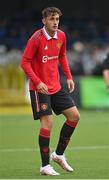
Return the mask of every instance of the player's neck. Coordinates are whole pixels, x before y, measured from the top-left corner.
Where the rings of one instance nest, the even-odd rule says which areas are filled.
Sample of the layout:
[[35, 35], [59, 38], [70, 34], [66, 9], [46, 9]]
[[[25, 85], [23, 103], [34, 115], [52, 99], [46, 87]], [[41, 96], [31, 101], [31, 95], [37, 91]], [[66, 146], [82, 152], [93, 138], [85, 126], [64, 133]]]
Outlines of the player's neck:
[[53, 37], [55, 34], [55, 32], [51, 31], [49, 31], [45, 26], [45, 29], [49, 36]]

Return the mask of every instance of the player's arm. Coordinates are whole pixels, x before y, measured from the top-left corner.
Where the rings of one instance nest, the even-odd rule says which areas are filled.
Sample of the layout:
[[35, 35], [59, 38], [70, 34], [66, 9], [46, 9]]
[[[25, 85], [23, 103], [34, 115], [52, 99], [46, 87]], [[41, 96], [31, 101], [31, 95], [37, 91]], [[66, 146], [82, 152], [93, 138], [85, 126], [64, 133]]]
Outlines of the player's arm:
[[102, 64], [103, 71], [101, 72], [103, 72], [103, 76], [106, 87], [107, 92], [109, 93], [109, 55], [108, 53]]
[[33, 58], [37, 50], [37, 45], [35, 48], [35, 43], [33, 39], [30, 39], [28, 42], [23, 54], [20, 64], [25, 73], [28, 77], [28, 78], [32, 80], [32, 82], [36, 85], [38, 85], [41, 81], [36, 75], [33, 70], [31, 64]]
[[104, 71], [103, 69], [103, 75], [106, 86], [107, 91], [109, 94], [109, 69], [105, 69]]
[[66, 38], [64, 35], [64, 40], [60, 50], [59, 59], [60, 64], [62, 68], [63, 72], [67, 79], [67, 85], [70, 92], [72, 92], [74, 89], [74, 80], [73, 82], [72, 77], [68, 63], [68, 61], [66, 55]]
[[39, 77], [37, 77], [32, 68], [31, 63], [34, 56], [37, 51], [38, 43], [35, 43], [34, 39], [30, 39], [28, 42], [23, 54], [22, 59], [20, 64], [25, 73], [28, 77], [28, 78], [32, 80], [32, 81], [35, 85], [39, 92], [43, 93], [47, 93], [48, 88], [47, 87], [43, 82], [42, 83]]

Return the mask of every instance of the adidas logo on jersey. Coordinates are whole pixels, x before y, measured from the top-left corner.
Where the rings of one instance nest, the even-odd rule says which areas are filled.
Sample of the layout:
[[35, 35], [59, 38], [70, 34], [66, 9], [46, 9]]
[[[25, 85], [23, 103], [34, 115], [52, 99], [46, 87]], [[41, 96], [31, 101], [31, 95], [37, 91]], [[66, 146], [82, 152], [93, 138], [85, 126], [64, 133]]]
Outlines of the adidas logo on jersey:
[[48, 50], [48, 46], [46, 45], [44, 49], [44, 50]]

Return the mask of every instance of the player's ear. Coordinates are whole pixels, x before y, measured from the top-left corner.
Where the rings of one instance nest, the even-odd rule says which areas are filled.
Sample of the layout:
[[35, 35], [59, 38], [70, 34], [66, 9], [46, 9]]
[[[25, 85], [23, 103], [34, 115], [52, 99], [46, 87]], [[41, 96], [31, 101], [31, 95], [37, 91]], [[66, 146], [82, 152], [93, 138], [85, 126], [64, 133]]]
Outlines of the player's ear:
[[43, 17], [42, 22], [45, 26], [45, 18], [44, 19]]

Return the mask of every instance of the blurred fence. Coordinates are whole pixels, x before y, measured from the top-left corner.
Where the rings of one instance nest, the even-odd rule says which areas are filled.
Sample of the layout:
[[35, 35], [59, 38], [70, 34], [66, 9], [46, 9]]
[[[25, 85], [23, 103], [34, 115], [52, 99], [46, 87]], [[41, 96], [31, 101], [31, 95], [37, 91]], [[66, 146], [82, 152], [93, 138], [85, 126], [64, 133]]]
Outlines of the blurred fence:
[[27, 100], [25, 96], [25, 80], [23, 72], [17, 64], [13, 64], [11, 63], [5, 66], [0, 65], [0, 104], [1, 106], [6, 105], [17, 105], [26, 104], [27, 102]]
[[[30, 103], [28, 95], [28, 80], [26, 79], [23, 71], [18, 64], [11, 63], [5, 66], [0, 65], [0, 106], [4, 106], [23, 105], [27, 105]], [[74, 76], [75, 87], [75, 91], [70, 95], [74, 97], [73, 98], [75, 102], [76, 106], [80, 107], [81, 108], [91, 109], [100, 108], [109, 108], [109, 95], [106, 90], [104, 81], [102, 76]], [[61, 74], [61, 83], [63, 87], [68, 91], [65, 77]]]
[[105, 109], [103, 108], [107, 109], [108, 108], [109, 110], [109, 93], [107, 92], [105, 84], [102, 76], [85, 76], [87, 77], [82, 77], [80, 80], [79, 85], [80, 83], [80, 96], [81, 106], [82, 108], [93, 109]]
[[[73, 98], [77, 107], [85, 109], [109, 109], [109, 93], [107, 92], [105, 84], [102, 76], [75, 76], [73, 77], [75, 84], [75, 89], [73, 93], [71, 93], [71, 95]], [[68, 91], [65, 79], [64, 77], [61, 77], [61, 83], [64, 88]]]

